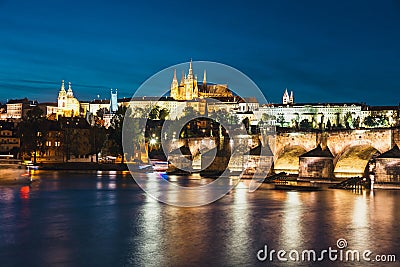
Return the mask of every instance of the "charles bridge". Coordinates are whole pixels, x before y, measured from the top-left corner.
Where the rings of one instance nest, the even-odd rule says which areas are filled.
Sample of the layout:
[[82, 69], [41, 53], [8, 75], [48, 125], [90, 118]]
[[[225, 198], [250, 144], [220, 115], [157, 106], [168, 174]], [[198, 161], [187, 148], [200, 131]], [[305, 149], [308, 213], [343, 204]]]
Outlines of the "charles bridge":
[[[239, 143], [253, 150], [257, 145], [264, 146], [269, 145], [273, 166], [274, 173], [283, 172], [291, 174], [297, 174], [302, 177], [329, 178], [342, 178], [358, 176], [364, 177], [376, 173], [376, 180], [391, 182], [400, 182], [400, 157], [397, 145], [400, 145], [400, 128], [383, 128], [376, 129], [340, 130], [320, 132], [278, 132], [271, 135], [263, 135], [263, 139], [259, 135], [237, 136], [231, 136], [231, 145]], [[210, 137], [206, 138], [191, 138], [172, 143], [170, 151], [184, 145], [188, 146], [193, 160], [193, 166], [200, 166], [201, 156], [217, 146], [218, 137]], [[236, 159], [235, 162], [242, 163], [243, 159]], [[257, 142], [260, 138], [262, 145]], [[241, 165], [239, 169], [246, 168]]]

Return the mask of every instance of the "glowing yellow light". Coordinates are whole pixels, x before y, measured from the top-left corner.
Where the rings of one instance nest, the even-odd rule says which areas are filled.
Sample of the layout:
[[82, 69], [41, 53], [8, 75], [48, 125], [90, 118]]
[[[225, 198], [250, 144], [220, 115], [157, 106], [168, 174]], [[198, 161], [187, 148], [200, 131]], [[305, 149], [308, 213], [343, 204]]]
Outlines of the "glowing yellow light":
[[150, 138], [150, 143], [151, 145], [155, 145], [157, 142], [157, 140], [153, 138], [151, 140]]

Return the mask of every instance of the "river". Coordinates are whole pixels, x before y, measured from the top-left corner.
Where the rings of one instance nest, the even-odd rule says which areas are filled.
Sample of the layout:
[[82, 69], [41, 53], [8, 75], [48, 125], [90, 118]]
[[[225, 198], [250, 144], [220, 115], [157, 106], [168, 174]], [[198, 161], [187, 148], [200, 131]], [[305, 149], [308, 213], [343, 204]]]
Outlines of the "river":
[[[195, 208], [179, 208], [158, 202], [142, 191], [128, 173], [102, 172], [61, 172], [40, 171], [35, 174], [36, 182], [29, 186], [0, 186], [0, 266], [255, 266], [295, 266], [302, 265], [361, 266], [369, 262], [348, 261], [344, 263], [327, 259], [327, 254], [322, 262], [301, 262], [290, 259], [285, 263], [275, 257], [260, 261], [256, 254], [262, 249], [286, 251], [286, 260], [290, 251], [316, 250], [317, 257], [321, 251], [330, 247], [337, 249], [337, 239], [345, 239], [347, 246], [341, 250], [349, 249], [361, 251], [371, 250], [368, 259], [372, 260], [377, 255], [396, 255], [397, 264], [400, 260], [400, 208], [400, 190], [381, 190], [356, 192], [330, 189], [314, 192], [301, 192], [273, 190], [270, 185], [263, 185], [255, 192], [249, 193], [245, 182], [240, 182], [236, 188], [221, 199], [211, 204]], [[183, 178], [174, 178], [186, 185], [195, 186], [205, 181]], [[383, 266], [395, 266], [394, 262]], [[260, 258], [265, 254], [261, 251]]]

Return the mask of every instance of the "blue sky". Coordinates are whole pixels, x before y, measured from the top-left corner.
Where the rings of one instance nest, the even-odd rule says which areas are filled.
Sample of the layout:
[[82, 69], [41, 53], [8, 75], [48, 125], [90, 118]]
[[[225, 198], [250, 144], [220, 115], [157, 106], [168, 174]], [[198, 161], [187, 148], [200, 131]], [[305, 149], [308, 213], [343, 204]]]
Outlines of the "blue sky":
[[[295, 91], [296, 102], [365, 102], [376, 105], [397, 105], [400, 101], [399, 93], [400, 85], [400, 1], [228, 1], [224, 3], [220, 1], [106, 1], [42, 0], [34, 1], [0, 0], [0, 101], [4, 103], [7, 99], [27, 97], [41, 101], [55, 101], [62, 78], [72, 82], [75, 95], [81, 100], [109, 97], [110, 88], [118, 88], [119, 96], [130, 97], [141, 84], [152, 75], [169, 66], [192, 60], [215, 61], [229, 65], [245, 73], [262, 89], [268, 101], [279, 102], [285, 87]], [[198, 75], [202, 77], [203, 70], [197, 70]]]

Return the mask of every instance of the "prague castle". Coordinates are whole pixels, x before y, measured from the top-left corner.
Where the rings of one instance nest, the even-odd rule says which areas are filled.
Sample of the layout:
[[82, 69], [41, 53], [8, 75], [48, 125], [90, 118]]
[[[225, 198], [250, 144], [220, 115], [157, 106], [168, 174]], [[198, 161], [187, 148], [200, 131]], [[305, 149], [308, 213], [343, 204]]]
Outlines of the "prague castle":
[[173, 79], [171, 85], [170, 96], [175, 100], [190, 100], [198, 98], [206, 98], [229, 97], [233, 97], [233, 95], [226, 84], [207, 84], [206, 77], [206, 71], [204, 71], [203, 82], [199, 84], [197, 80], [197, 76], [193, 75], [192, 60], [189, 66], [189, 70], [188, 74], [182, 73], [181, 83], [179, 83], [176, 75], [176, 71], [175, 69]]

